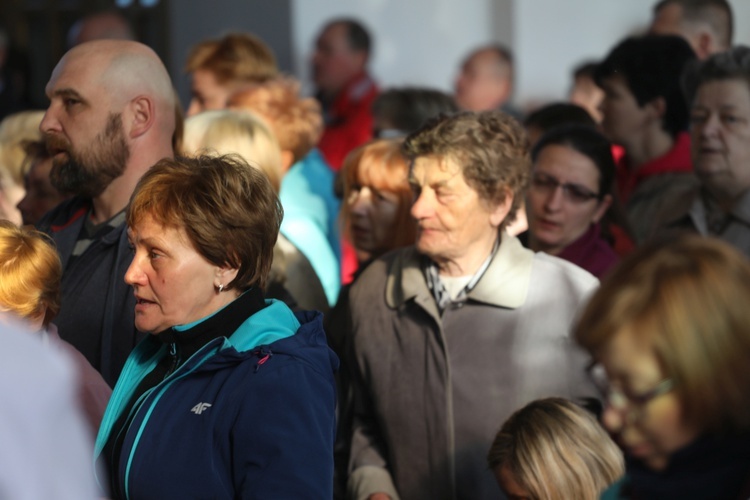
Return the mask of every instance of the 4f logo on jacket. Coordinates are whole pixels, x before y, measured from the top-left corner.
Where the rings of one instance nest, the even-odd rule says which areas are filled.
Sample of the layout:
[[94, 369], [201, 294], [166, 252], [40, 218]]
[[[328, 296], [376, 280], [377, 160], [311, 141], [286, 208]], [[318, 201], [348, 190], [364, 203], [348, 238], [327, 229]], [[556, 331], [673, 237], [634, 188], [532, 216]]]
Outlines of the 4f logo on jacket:
[[190, 411], [198, 415], [202, 414], [203, 412], [212, 406], [211, 404], [203, 402], [196, 404]]

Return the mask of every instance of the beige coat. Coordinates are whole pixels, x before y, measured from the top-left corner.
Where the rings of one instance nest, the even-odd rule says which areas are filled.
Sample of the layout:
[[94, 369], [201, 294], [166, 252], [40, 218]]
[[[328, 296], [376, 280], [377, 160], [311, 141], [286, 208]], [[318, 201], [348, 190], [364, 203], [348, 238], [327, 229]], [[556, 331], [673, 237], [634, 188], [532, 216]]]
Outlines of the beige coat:
[[505, 234], [497, 253], [486, 272], [465, 302], [452, 304], [440, 315], [420, 267], [420, 258], [413, 247], [396, 251], [371, 264], [351, 290], [355, 397], [355, 418], [350, 466], [349, 493], [359, 500], [379, 490], [406, 499], [498, 498], [499, 490], [484, 458], [498, 428], [511, 413], [533, 399], [554, 395], [574, 397], [594, 394], [584, 377], [585, 356], [569, 342], [569, 331], [577, 311], [598, 282], [591, 274], [565, 261], [523, 248], [517, 239]]

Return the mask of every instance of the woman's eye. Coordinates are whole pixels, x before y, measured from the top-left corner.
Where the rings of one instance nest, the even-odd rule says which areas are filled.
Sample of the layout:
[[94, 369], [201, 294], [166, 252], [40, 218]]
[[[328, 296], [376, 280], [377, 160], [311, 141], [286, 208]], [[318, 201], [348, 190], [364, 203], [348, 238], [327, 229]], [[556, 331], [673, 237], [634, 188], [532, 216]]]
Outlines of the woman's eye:
[[731, 123], [729, 124], [735, 123], [739, 121], [739, 119], [737, 116], [733, 115], [726, 115], [722, 117], [722, 120], [726, 123]]

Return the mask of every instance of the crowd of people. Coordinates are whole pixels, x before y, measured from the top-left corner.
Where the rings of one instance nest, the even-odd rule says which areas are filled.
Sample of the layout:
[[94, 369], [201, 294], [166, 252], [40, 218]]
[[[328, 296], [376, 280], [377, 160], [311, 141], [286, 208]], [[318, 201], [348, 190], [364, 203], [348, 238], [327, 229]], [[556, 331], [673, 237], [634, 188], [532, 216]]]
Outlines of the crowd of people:
[[[492, 43], [476, 48], [459, 64], [454, 94], [418, 87], [381, 89], [367, 67], [374, 39], [360, 20], [336, 18], [321, 28], [311, 62], [315, 96], [302, 96], [300, 81], [279, 71], [273, 50], [252, 34], [234, 33], [192, 47], [185, 66], [193, 95], [185, 114], [162, 60], [128, 30], [72, 43], [47, 82], [48, 109], [10, 114], [0, 122], [0, 315], [4, 330], [2, 354], [18, 365], [18, 387], [2, 387], [0, 394], [14, 402], [25, 391], [42, 405], [0, 422], [16, 472], [0, 474], [0, 492], [69, 498], [454, 499], [750, 499], [750, 151], [750, 48], [732, 44], [732, 10], [726, 0], [663, 0], [655, 4], [647, 33], [629, 37], [573, 71], [570, 99], [526, 112], [512, 105], [514, 57], [508, 48]], [[45, 392], [33, 373], [51, 378]], [[95, 16], [112, 24], [116, 13]]]

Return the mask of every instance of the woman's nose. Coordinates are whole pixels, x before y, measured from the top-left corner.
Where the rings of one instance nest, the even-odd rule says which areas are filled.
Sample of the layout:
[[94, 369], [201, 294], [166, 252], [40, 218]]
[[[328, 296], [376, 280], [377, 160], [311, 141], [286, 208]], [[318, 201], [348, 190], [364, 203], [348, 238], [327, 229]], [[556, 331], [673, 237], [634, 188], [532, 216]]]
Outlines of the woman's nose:
[[140, 267], [138, 254], [136, 254], [127, 270], [124, 277], [124, 281], [130, 286], [134, 286], [142, 284], [144, 275]]
[[559, 209], [562, 205], [565, 195], [563, 186], [557, 185], [548, 193], [545, 202], [545, 207], [549, 210], [555, 210]]
[[371, 191], [368, 187], [364, 187], [353, 194], [353, 198], [351, 200], [351, 212], [360, 215], [364, 214], [370, 206], [372, 198]]

